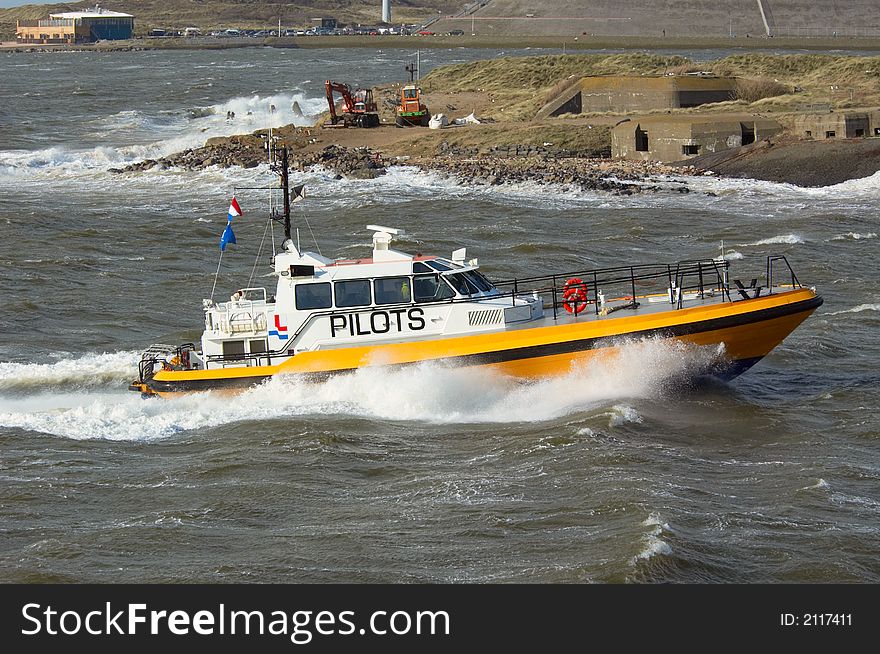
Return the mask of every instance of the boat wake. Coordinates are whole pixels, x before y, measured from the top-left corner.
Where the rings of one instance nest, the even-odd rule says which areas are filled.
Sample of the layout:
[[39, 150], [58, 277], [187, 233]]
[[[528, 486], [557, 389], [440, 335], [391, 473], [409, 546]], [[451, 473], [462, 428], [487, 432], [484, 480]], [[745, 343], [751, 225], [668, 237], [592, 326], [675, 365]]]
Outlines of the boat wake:
[[443, 424], [541, 422], [580, 412], [606, 408], [611, 412], [610, 429], [642, 422], [635, 410], [620, 403], [625, 400], [652, 399], [679, 388], [707, 370], [723, 354], [716, 348], [693, 348], [673, 341], [649, 339], [622, 344], [617, 355], [597, 360], [562, 377], [527, 384], [483, 369], [454, 368], [428, 362], [405, 368], [365, 368], [319, 382], [280, 377], [231, 398], [221, 393], [191, 394], [168, 400], [143, 400], [136, 394], [118, 389], [136, 375], [136, 353], [124, 352], [63, 360], [46, 365], [0, 364], [0, 426], [74, 439], [99, 439], [129, 441], [149, 441], [242, 421], [288, 420], [300, 416], [352, 416], [366, 419]]
[[128, 382], [137, 369], [140, 353], [136, 351], [121, 351], [123, 352], [93, 354], [61, 359], [52, 363], [39, 364], [4, 362], [0, 362], [0, 394], [19, 394], [37, 391], [42, 392], [72, 388], [78, 390], [116, 386], [124, 382]]

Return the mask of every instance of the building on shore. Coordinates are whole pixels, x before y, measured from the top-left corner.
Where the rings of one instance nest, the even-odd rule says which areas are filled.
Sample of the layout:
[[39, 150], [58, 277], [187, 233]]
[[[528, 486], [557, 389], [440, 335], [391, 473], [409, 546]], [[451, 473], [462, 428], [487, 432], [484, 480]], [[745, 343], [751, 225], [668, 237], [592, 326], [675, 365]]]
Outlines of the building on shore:
[[832, 111], [824, 113], [815, 113], [800, 115], [795, 118], [795, 130], [800, 137], [811, 139], [825, 139], [862, 138], [870, 136], [880, 136], [880, 109], [864, 111]]
[[735, 88], [735, 79], [704, 75], [630, 76], [626, 75], [602, 75], [581, 78], [562, 91], [539, 111], [536, 118], [543, 118], [568, 114], [643, 111], [694, 107], [710, 103], [734, 100]]
[[132, 39], [134, 19], [132, 15], [108, 10], [96, 5], [95, 7], [84, 11], [76, 11], [50, 14], [48, 19], [18, 20], [16, 28], [16, 41], [23, 44], [86, 43], [104, 40]]
[[685, 114], [636, 116], [624, 119], [612, 128], [612, 157], [633, 160], [668, 162], [679, 161], [705, 154], [717, 152], [749, 144], [780, 133], [783, 128], [776, 121], [747, 114], [707, 114], [701, 115]]

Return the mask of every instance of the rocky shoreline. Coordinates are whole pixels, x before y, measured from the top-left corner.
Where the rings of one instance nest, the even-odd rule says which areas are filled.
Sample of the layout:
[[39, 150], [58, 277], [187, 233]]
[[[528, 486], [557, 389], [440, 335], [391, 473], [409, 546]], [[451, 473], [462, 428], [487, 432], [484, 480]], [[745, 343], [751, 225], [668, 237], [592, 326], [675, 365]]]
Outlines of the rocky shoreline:
[[691, 189], [683, 182], [678, 182], [672, 187], [659, 185], [653, 182], [655, 176], [669, 174], [679, 176], [688, 172], [658, 164], [650, 164], [581, 157], [554, 158], [530, 157], [497, 158], [490, 157], [461, 158], [446, 156], [415, 164], [422, 170], [441, 174], [462, 184], [494, 186], [508, 184], [530, 183], [541, 185], [553, 185], [584, 191], [602, 191], [617, 195], [630, 195], [647, 192], [657, 192], [662, 190], [688, 193]]
[[[437, 173], [464, 185], [493, 186], [528, 182], [543, 185], [556, 185], [584, 191], [600, 191], [621, 195], [660, 191], [661, 187], [650, 180], [659, 175], [687, 175], [689, 170], [656, 163], [621, 161], [595, 157], [593, 153], [581, 153], [522, 145], [494, 147], [485, 153], [477, 149], [450, 147], [443, 141], [433, 157], [384, 155], [379, 150], [366, 146], [348, 148], [333, 143], [317, 150], [310, 150], [304, 147], [313, 141], [310, 130], [300, 128], [286, 141], [291, 148], [290, 169], [304, 171], [319, 166], [342, 179], [372, 179], [386, 174], [388, 167], [394, 165], [414, 166], [423, 171]], [[160, 159], [148, 159], [120, 168], [110, 168], [113, 173], [131, 173], [157, 168], [161, 169], [174, 168], [196, 170], [214, 166], [252, 168], [266, 161], [264, 140], [257, 134], [210, 139], [204, 147], [189, 149]], [[682, 182], [670, 190], [688, 193], [689, 188]]]

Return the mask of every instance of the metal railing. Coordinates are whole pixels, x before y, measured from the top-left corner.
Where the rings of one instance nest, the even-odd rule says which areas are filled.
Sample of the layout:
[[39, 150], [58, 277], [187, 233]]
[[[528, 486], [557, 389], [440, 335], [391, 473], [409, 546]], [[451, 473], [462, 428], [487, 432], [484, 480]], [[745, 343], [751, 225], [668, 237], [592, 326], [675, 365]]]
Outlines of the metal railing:
[[190, 369], [190, 355], [195, 352], [195, 343], [190, 342], [178, 345], [153, 344], [144, 351], [138, 365], [139, 380], [142, 384], [154, 378], [157, 364], [164, 369], [172, 369], [177, 366], [181, 369]]
[[774, 263], [781, 262], [784, 264], [787, 269], [789, 274], [790, 284], [793, 288], [800, 288], [802, 287], [793, 269], [787, 259], [784, 255], [771, 255], [767, 257], [766, 270], [765, 276], [768, 287], [772, 289], [774, 285]]
[[695, 291], [701, 299], [708, 293], [722, 292], [730, 300], [727, 276], [730, 262], [711, 259], [679, 262], [675, 264], [649, 264], [574, 271], [566, 273], [526, 278], [517, 278], [495, 282], [496, 288], [511, 287], [511, 294], [551, 293], [554, 319], [558, 318], [558, 310], [565, 302], [565, 284], [571, 280], [580, 280], [595, 314], [600, 315], [604, 306], [603, 298], [616, 293], [621, 295], [620, 299], [631, 302], [632, 308], [637, 308], [636, 295], [668, 294], [670, 303], [681, 309], [684, 292]]

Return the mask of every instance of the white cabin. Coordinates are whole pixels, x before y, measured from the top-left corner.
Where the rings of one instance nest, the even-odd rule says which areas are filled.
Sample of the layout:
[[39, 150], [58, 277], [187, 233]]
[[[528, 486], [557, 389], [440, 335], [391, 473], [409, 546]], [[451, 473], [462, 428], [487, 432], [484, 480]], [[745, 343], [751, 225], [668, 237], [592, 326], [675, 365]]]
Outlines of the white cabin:
[[240, 289], [226, 302], [216, 304], [206, 299], [201, 361], [193, 361], [200, 368], [270, 365], [301, 352], [417, 340], [501, 330], [512, 324], [543, 318], [543, 303], [539, 295], [523, 296], [502, 295], [479, 271], [476, 258], [467, 262], [465, 248], [454, 251], [450, 259], [433, 256], [414, 256], [390, 248], [393, 237], [404, 231], [370, 224], [374, 236], [371, 259], [332, 260], [312, 252], [300, 252], [290, 240], [273, 260], [277, 286], [274, 296], [262, 288]]

